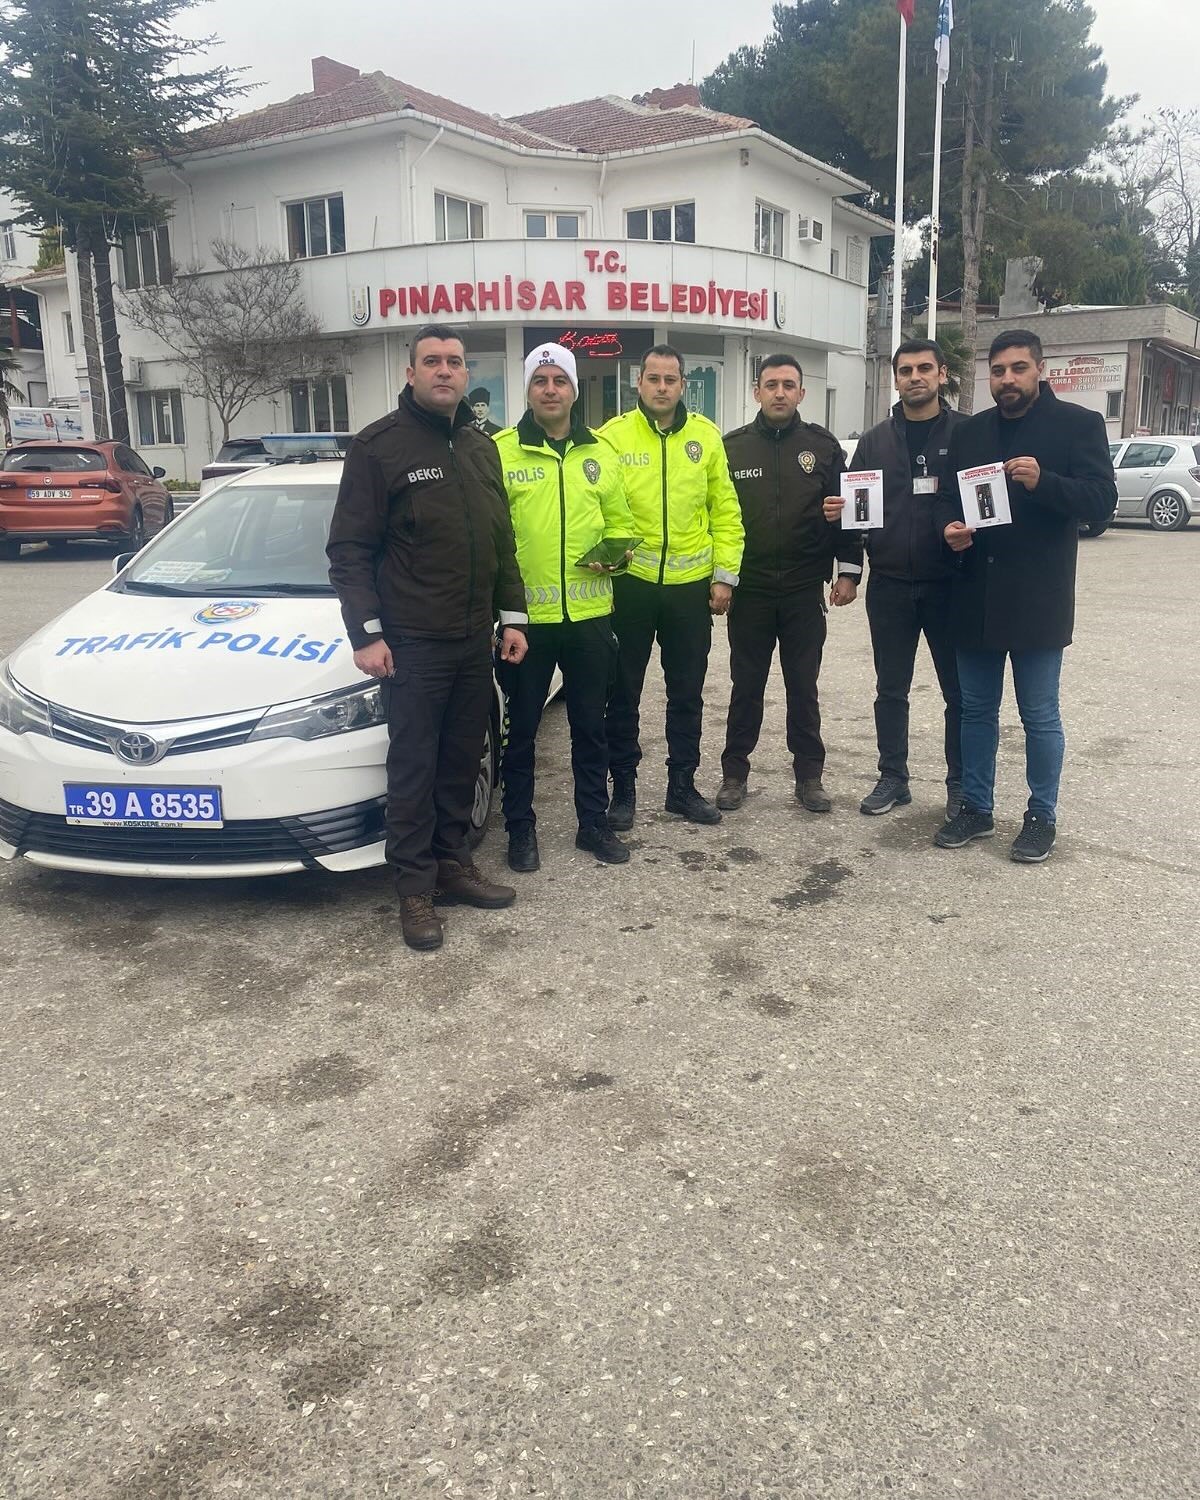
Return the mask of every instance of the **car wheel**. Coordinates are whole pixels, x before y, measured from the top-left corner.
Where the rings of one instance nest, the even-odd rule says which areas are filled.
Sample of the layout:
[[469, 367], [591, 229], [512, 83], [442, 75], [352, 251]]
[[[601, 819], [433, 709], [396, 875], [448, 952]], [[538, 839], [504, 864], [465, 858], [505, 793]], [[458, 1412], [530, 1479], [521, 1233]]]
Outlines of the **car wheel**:
[[1179, 495], [1168, 491], [1153, 494], [1148, 503], [1146, 514], [1152, 528], [1161, 531], [1171, 531], [1181, 529], [1187, 525], [1190, 517], [1186, 503]]
[[1079, 528], [1079, 533], [1081, 537], [1093, 538], [1098, 537], [1106, 532], [1110, 523], [1106, 521], [1101, 523], [1085, 524], [1081, 524]]
[[21, 550], [21, 542], [14, 540], [0, 540], [0, 561], [16, 561], [20, 558]]
[[495, 795], [499, 782], [500, 746], [501, 735], [498, 710], [494, 705], [490, 717], [476, 782], [468, 838], [469, 847], [477, 847], [485, 837]]
[[168, 500], [165, 507], [163, 523], [163, 528], [174, 520], [175, 516], [175, 512], [173, 502]]
[[121, 542], [120, 547], [122, 551], [136, 552], [141, 550], [146, 543], [145, 522], [142, 510], [140, 506], [134, 508], [132, 516], [130, 529], [126, 538]]

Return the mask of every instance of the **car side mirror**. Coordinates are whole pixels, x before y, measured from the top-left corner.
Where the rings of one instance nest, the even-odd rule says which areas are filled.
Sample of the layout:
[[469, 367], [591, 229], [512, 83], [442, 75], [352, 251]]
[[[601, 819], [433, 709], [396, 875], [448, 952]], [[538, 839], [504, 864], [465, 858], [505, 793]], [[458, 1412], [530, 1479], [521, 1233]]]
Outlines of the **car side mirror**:
[[118, 554], [113, 561], [113, 575], [116, 576], [132, 561], [137, 554], [131, 551]]
[[162, 479], [166, 477], [166, 470], [160, 466], [156, 466], [151, 469], [152, 475], [155, 479]]

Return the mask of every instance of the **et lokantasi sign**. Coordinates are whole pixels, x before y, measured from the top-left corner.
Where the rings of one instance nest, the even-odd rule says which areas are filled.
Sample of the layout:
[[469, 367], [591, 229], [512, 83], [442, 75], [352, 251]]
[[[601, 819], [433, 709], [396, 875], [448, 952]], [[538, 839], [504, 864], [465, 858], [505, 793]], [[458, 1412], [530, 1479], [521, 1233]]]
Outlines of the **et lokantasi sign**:
[[1124, 389], [1126, 376], [1126, 356], [1122, 354], [1082, 354], [1073, 356], [1047, 357], [1045, 379], [1056, 394], [1066, 396], [1090, 392], [1120, 391]]

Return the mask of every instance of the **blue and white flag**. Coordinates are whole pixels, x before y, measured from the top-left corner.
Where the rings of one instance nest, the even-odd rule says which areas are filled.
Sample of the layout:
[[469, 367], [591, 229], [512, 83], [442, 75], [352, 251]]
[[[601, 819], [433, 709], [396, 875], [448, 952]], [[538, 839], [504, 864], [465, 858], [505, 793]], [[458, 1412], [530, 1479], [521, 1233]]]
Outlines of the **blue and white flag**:
[[948, 80], [950, 68], [950, 34], [954, 26], [952, 0], [940, 0], [935, 39], [935, 52], [937, 60], [937, 77], [939, 85], [944, 85]]

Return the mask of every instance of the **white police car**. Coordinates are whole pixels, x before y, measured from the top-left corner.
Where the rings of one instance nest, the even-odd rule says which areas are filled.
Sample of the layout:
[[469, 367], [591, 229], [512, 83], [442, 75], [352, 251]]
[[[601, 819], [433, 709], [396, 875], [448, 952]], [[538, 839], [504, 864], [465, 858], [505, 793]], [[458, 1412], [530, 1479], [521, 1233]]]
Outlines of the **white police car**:
[[[354, 870], [383, 862], [386, 727], [379, 686], [357, 672], [328, 576], [325, 545], [342, 466], [339, 460], [284, 464], [235, 477], [198, 502], [128, 562], [111, 582], [38, 631], [0, 669], [0, 856], [79, 871], [161, 877], [247, 876], [315, 869]], [[474, 798], [473, 835], [482, 838], [496, 781], [502, 701], [498, 692]]]

